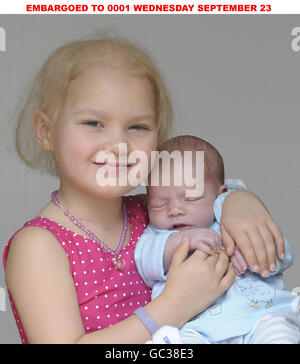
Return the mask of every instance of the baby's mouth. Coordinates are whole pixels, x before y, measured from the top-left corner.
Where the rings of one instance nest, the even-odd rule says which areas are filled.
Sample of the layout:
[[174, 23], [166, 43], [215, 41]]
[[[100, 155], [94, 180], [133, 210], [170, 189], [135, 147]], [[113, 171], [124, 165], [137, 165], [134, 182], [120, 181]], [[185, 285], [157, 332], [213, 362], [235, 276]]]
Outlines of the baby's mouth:
[[169, 230], [178, 230], [180, 231], [189, 229], [193, 226], [190, 225], [184, 224], [175, 224], [171, 226]]

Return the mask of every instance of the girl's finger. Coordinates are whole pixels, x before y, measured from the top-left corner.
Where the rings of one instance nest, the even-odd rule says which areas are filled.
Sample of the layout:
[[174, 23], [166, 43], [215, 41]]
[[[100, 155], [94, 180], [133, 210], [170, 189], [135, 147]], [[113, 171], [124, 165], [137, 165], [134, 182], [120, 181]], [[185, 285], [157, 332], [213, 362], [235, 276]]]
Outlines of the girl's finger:
[[232, 285], [234, 281], [236, 276], [233, 268], [231, 264], [229, 264], [228, 267], [226, 274], [223, 276], [220, 282], [219, 288], [220, 288], [219, 294], [221, 294], [228, 290]]
[[281, 231], [278, 226], [274, 221], [270, 221], [272, 222], [268, 222], [267, 225], [271, 232], [274, 238], [275, 243], [278, 257], [282, 260], [285, 259], [285, 251], [284, 238]]
[[190, 245], [191, 241], [190, 242], [190, 237], [186, 235], [184, 235], [184, 236], [181, 243], [177, 247], [175, 252], [170, 266], [170, 270], [175, 267], [179, 266], [181, 264], [186, 260], [190, 249]]
[[235, 247], [235, 243], [228, 232], [223, 224], [221, 224], [221, 238], [223, 247], [225, 248], [228, 255], [228, 256], [232, 256], [234, 252]]
[[259, 263], [260, 269], [260, 274], [264, 277], [265, 277], [269, 276], [270, 272], [269, 273], [268, 257], [266, 248], [264, 242], [264, 240], [258, 229], [255, 228], [250, 231], [247, 232], [247, 234], [255, 252], [255, 254]]
[[194, 259], [199, 261], [200, 257], [203, 261], [207, 259], [208, 259], [208, 257], [214, 256], [209, 254], [208, 254], [202, 250], [200, 249], [196, 249], [188, 259], [191, 260], [193, 260]]
[[263, 237], [267, 253], [268, 259], [268, 266], [270, 271], [275, 271], [276, 269], [276, 250], [275, 241], [273, 236], [268, 227], [269, 226], [262, 226], [259, 231], [262, 237]]
[[229, 258], [225, 250], [220, 250], [222, 251], [218, 254], [216, 254], [214, 255], [218, 258], [217, 259], [215, 266], [215, 271], [221, 275], [219, 276], [223, 276], [226, 272], [228, 268], [229, 260]]
[[247, 264], [251, 267], [252, 271], [256, 272], [260, 271], [258, 259], [257, 258], [254, 250], [252, 246], [251, 241], [248, 236], [244, 231], [240, 231], [238, 235], [235, 240], [236, 244], [239, 249], [240, 252], [244, 258]]

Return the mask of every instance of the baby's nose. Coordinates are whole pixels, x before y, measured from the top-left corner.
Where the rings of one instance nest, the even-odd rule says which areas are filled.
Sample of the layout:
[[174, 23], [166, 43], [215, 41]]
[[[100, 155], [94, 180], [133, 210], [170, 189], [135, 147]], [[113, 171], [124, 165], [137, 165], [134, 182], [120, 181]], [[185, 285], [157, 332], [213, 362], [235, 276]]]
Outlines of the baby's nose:
[[185, 213], [184, 208], [178, 205], [176, 206], [170, 206], [169, 210], [168, 211], [168, 216], [170, 217], [174, 217], [182, 215], [186, 214]]

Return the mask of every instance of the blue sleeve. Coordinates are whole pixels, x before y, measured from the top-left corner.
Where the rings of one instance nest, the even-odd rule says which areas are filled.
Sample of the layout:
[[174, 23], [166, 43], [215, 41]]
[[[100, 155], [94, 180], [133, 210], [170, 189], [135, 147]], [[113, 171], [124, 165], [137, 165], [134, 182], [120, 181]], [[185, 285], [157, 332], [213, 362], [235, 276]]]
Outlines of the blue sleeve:
[[228, 191], [219, 195], [218, 196], [214, 203], [214, 207], [213, 205], [215, 219], [218, 224], [220, 224], [221, 220], [222, 211], [222, 207], [225, 199], [232, 191]]
[[219, 195], [215, 201], [214, 204], [214, 212], [215, 218], [217, 223], [220, 224], [221, 220], [222, 211], [222, 207], [225, 199], [231, 192], [239, 190], [247, 190], [245, 183], [238, 179], [227, 179], [226, 178], [225, 183], [228, 187], [228, 191]]
[[238, 190], [247, 190], [247, 187], [244, 182], [239, 179], [226, 179], [225, 182], [226, 186], [227, 185], [230, 192]]
[[176, 231], [161, 230], [155, 229], [150, 223], [140, 238], [136, 246], [135, 251], [135, 260], [138, 271], [145, 283], [148, 287], [152, 288], [157, 281], [166, 281], [166, 276], [164, 270], [163, 262], [165, 246], [167, 241], [170, 236], [178, 232]]

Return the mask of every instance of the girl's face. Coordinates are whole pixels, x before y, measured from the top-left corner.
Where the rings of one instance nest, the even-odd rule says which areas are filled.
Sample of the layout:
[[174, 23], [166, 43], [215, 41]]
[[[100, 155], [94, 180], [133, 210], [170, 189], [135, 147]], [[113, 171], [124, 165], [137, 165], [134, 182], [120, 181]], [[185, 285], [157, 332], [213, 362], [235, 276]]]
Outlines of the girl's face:
[[[133, 164], [119, 165], [119, 161], [128, 156], [131, 152], [138, 151], [144, 152], [150, 162], [151, 150], [156, 150], [156, 104], [153, 86], [145, 77], [137, 77], [122, 71], [103, 66], [94, 66], [82, 73], [70, 83], [68, 90], [65, 104], [58, 120], [53, 129], [53, 153], [55, 157], [62, 181], [66, 182], [83, 190], [87, 190], [98, 196], [109, 197], [119, 197], [132, 190], [134, 186], [113, 186], [99, 187], [96, 182], [96, 174], [104, 166], [96, 163], [98, 152], [104, 152], [114, 153], [116, 165], [108, 167], [114, 169], [116, 175], [126, 172], [130, 174]], [[120, 149], [120, 143], [126, 143], [127, 149]]]

